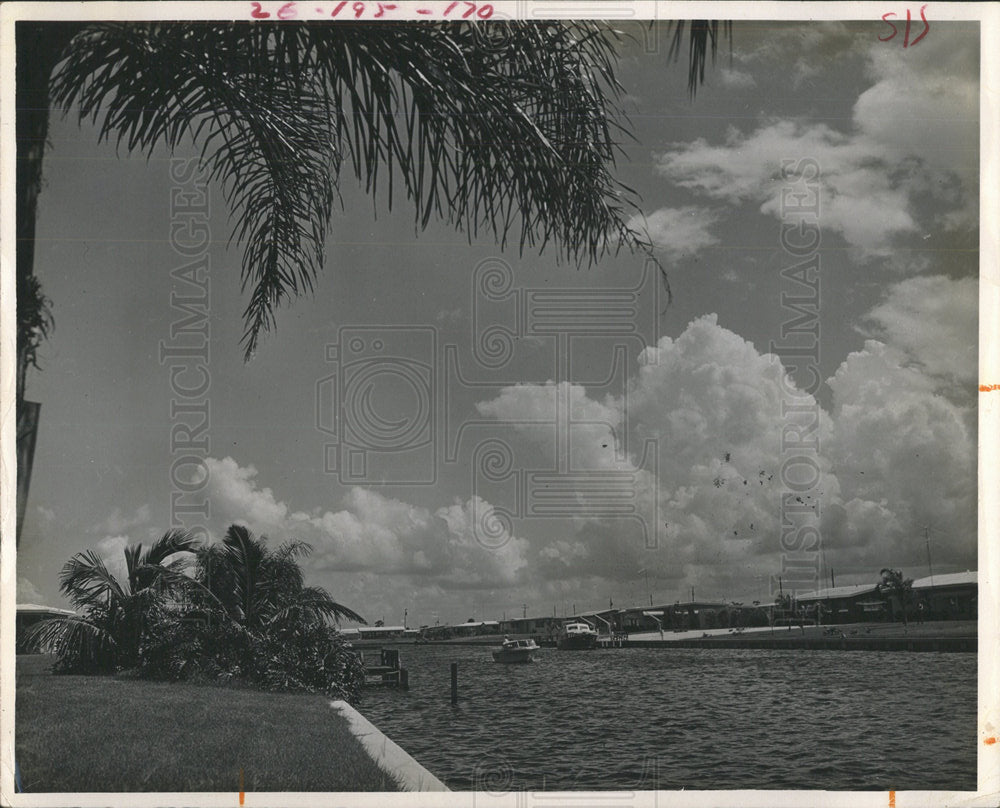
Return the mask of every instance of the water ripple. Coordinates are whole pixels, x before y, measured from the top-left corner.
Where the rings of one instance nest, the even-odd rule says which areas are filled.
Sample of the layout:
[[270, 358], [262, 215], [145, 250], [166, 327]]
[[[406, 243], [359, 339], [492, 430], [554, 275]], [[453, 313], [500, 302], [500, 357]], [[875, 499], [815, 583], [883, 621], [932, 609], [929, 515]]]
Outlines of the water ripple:
[[[454, 790], [480, 788], [496, 793], [518, 790], [630, 789], [929, 789], [974, 790], [976, 785], [976, 654], [680, 649], [622, 649], [572, 653], [543, 648], [534, 665], [512, 666], [493, 664], [488, 647], [405, 646], [400, 655], [410, 674], [410, 692], [371, 691], [360, 706], [362, 712]], [[459, 662], [459, 705], [450, 705], [450, 662]]]

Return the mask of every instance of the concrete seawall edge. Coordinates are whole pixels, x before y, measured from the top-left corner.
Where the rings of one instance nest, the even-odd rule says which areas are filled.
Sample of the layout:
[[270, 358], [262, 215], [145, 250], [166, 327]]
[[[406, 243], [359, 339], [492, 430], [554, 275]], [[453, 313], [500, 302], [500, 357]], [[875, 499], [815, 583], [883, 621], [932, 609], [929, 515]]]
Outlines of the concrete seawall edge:
[[330, 701], [331, 708], [338, 712], [347, 720], [351, 732], [360, 742], [367, 753], [380, 767], [394, 776], [405, 791], [424, 792], [445, 792], [450, 790], [437, 778], [344, 700]]

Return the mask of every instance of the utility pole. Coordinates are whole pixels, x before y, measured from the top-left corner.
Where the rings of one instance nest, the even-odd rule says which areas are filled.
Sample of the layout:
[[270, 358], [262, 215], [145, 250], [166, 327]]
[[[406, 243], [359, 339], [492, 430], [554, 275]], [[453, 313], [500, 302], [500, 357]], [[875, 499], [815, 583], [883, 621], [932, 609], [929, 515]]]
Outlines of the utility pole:
[[931, 555], [929, 543], [929, 535], [928, 528], [929, 527], [925, 526], [925, 542], [927, 557], [929, 574], [931, 581], [931, 586], [934, 587], [933, 577], [933, 573], [931, 559]]
[[408, 610], [404, 608], [404, 622], [403, 620], [404, 625], [404, 629], [406, 629], [407, 625], [407, 620]]
[[526, 604], [523, 604], [522, 609], [522, 615], [523, 619], [526, 619]]

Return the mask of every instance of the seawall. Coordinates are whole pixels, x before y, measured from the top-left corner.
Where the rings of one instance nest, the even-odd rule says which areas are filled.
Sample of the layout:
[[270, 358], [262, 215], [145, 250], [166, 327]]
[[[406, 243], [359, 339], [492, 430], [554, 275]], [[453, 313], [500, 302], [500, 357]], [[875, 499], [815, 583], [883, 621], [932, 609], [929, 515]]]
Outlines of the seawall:
[[404, 791], [425, 792], [446, 792], [450, 790], [437, 778], [345, 701], [330, 701], [331, 708], [338, 712], [347, 720], [351, 732], [360, 742], [368, 754], [381, 768], [395, 777]]

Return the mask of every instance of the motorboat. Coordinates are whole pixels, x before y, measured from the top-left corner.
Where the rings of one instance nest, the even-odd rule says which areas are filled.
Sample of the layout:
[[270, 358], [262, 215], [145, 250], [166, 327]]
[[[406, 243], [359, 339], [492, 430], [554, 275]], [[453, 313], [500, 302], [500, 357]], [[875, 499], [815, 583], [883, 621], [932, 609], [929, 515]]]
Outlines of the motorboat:
[[566, 623], [556, 643], [559, 650], [588, 650], [596, 648], [599, 634], [591, 625], [583, 622]]
[[535, 652], [540, 648], [533, 639], [505, 639], [500, 649], [492, 651], [492, 655], [495, 662], [511, 664], [532, 662]]

